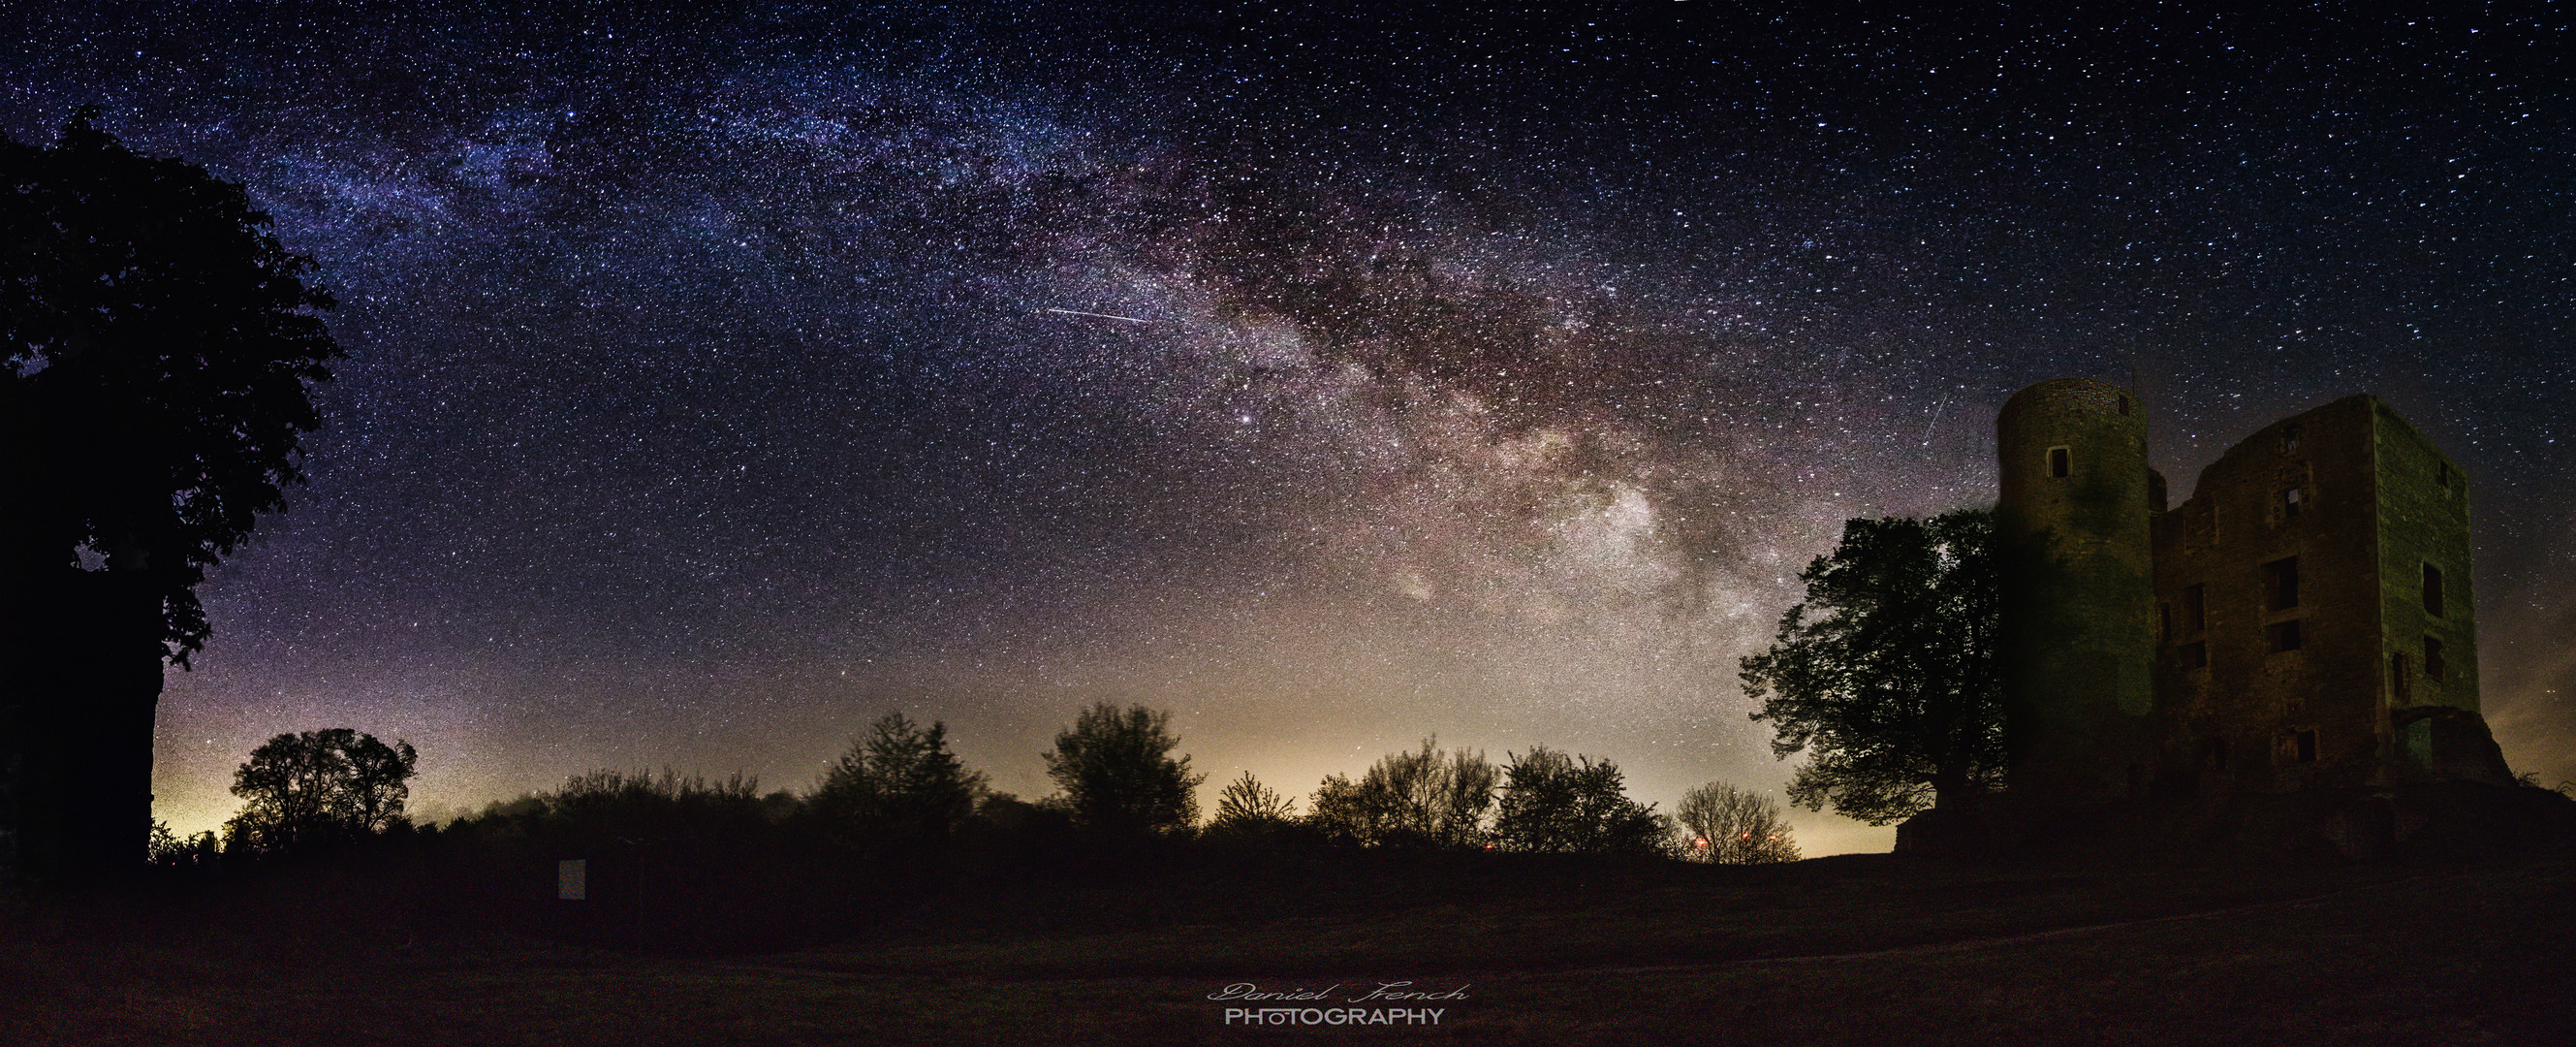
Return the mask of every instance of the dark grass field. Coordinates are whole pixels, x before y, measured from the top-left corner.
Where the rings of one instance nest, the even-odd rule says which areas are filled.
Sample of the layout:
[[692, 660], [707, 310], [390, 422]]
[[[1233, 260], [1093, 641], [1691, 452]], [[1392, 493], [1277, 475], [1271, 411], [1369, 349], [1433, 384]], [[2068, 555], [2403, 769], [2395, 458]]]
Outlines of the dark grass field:
[[[2288, 862], [2135, 868], [2065, 865], [1991, 866], [1851, 855], [1759, 869], [1465, 855], [1407, 859], [1349, 854], [1098, 862], [1070, 876], [975, 876], [874, 917], [851, 937], [793, 949], [711, 951], [630, 926], [617, 948], [568, 944], [467, 911], [408, 908], [362, 877], [317, 870], [273, 873], [180, 892], [144, 887], [0, 909], [0, 1042], [17, 1044], [230, 1043], [432, 1044], [1461, 1043], [1602, 1044], [1678, 1043], [2567, 1044], [2576, 1042], [2576, 853], [2471, 862]], [[1327, 990], [1333, 999], [1296, 1006], [1378, 1009], [1344, 1001], [1396, 981], [1464, 997], [1406, 1006], [1440, 1008], [1436, 1026], [1228, 1026], [1220, 990], [1247, 981], [1264, 991]]]

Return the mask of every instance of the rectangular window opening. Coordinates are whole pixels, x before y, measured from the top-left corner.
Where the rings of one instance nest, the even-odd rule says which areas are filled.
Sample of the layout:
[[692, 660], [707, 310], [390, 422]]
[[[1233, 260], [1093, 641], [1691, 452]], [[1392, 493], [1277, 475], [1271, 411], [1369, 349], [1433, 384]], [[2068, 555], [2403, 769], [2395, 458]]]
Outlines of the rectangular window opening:
[[2318, 747], [2317, 731], [2313, 730], [2302, 730], [2295, 733], [2293, 739], [2294, 761], [2300, 763], [2311, 763], [2317, 761]]
[[2282, 493], [2282, 505], [2284, 517], [2294, 519], [2300, 516], [2302, 508], [2302, 492], [2299, 487], [2286, 488]]
[[2446, 462], [2439, 462], [2437, 466], [2437, 486], [2448, 490], [2452, 485], [2452, 471]]
[[2427, 614], [2436, 617], [2443, 617], [2445, 600], [2442, 572], [2438, 567], [2426, 563], [2423, 567], [2422, 596], [2422, 606]]
[[2185, 635], [2196, 635], [2206, 630], [2205, 584], [2195, 584], [2185, 588], [2183, 592], [2182, 628]]
[[2171, 605], [2167, 603], [2159, 603], [2158, 607], [2159, 625], [2159, 636], [2160, 642], [2171, 643], [2174, 637]]
[[2118, 397], [2117, 405], [2118, 413], [2122, 416], [2129, 416], [2131, 413], [2131, 405], [2130, 398], [2124, 394]]
[[2053, 478], [2063, 478], [2071, 476], [2071, 449], [2067, 447], [2053, 447], [2048, 450], [2049, 462], [2049, 475]]
[[2298, 557], [2285, 558], [2262, 565], [2266, 607], [2270, 611], [2288, 610], [2299, 606], [2299, 590]]
[[2197, 669], [2206, 668], [2208, 664], [2207, 642], [2197, 641], [2182, 645], [2179, 649], [2183, 667], [2187, 669]]
[[2285, 428], [2282, 434], [2281, 441], [2282, 449], [2286, 452], [2295, 452], [2300, 448], [2301, 436], [2300, 426], [2293, 425]]
[[2299, 650], [2303, 644], [2299, 620], [2293, 620], [2277, 623], [2267, 626], [2266, 633], [2271, 651], [2276, 653]]
[[2439, 681], [2444, 678], [2446, 666], [2442, 641], [2436, 638], [2426, 636], [2424, 640], [2423, 671], [2428, 679]]

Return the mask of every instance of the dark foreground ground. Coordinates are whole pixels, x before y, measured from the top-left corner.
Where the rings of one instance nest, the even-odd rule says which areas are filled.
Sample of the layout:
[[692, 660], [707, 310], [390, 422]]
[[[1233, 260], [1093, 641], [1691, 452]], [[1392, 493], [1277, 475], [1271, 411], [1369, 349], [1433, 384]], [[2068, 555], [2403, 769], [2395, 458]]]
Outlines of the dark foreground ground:
[[[618, 1044], [1201, 1043], [1663, 1043], [2574, 1044], [2576, 1029], [2576, 853], [2473, 862], [2266, 863], [2145, 870], [2050, 865], [2003, 868], [1862, 855], [1751, 869], [1502, 858], [1142, 865], [1042, 883], [988, 882], [929, 896], [846, 941], [789, 950], [689, 954], [678, 941], [615, 949], [565, 944], [458, 916], [443, 921], [379, 918], [365, 891], [324, 875], [273, 877], [180, 898], [147, 891], [0, 908], [0, 1043]], [[1397, 981], [1464, 997], [1410, 1006], [1440, 1009], [1437, 1026], [1228, 1026], [1223, 988], [1248, 981], [1264, 991], [1330, 990], [1331, 999], [1296, 1006], [1377, 1009], [1345, 1000]]]

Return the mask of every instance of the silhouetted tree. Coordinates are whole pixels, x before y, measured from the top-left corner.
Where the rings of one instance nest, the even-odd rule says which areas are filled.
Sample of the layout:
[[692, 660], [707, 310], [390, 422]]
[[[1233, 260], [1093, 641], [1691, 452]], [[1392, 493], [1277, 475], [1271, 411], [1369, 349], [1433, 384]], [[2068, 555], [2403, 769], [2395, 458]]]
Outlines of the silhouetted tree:
[[256, 749], [236, 773], [232, 793], [244, 800], [244, 807], [225, 826], [228, 847], [253, 852], [284, 851], [320, 843], [339, 842], [409, 824], [404, 811], [418, 756], [413, 748], [399, 739], [393, 747], [345, 727], [318, 731], [279, 735]]
[[1816, 810], [1829, 801], [1837, 812], [1880, 826], [2000, 785], [2004, 764], [2000, 678], [1997, 661], [1998, 584], [1992, 511], [1972, 508], [1929, 519], [1851, 519], [1834, 554], [1814, 560], [1802, 574], [1807, 600], [1786, 612], [1772, 648], [1741, 661], [1746, 695], [1765, 704], [1751, 719], [1776, 723], [1776, 756], [1813, 750], [1787, 790], [1790, 799]]
[[1273, 790], [1247, 772], [1218, 792], [1216, 813], [1202, 837], [1220, 844], [1268, 849], [1312, 843], [1311, 821], [1294, 816], [1296, 801]]
[[131, 863], [142, 857], [149, 831], [151, 736], [164, 656], [184, 668], [210, 632], [193, 587], [250, 533], [256, 514], [282, 507], [282, 487], [300, 479], [298, 438], [319, 423], [308, 394], [340, 352], [313, 311], [331, 306], [330, 296], [300, 279], [312, 263], [283, 249], [242, 190], [190, 163], [138, 156], [95, 125], [96, 110], [82, 109], [50, 149], [0, 139], [0, 507], [0, 773], [15, 767], [15, 781], [1, 782], [0, 830], [14, 828], [21, 861], [41, 876]]
[[1136, 705], [1122, 712], [1110, 703], [1100, 703], [1078, 715], [1076, 723], [1058, 734], [1053, 749], [1041, 754], [1049, 774], [1062, 791], [1067, 806], [1077, 824], [1118, 836], [1187, 828], [1196, 820], [1195, 788], [1206, 776], [1190, 774], [1187, 756], [1169, 757], [1179, 740], [1168, 731], [1168, 713]]
[[1259, 781], [1248, 771], [1219, 791], [1217, 810], [1211, 828], [1232, 828], [1284, 824], [1292, 819], [1294, 800], [1282, 796]]
[[926, 731], [896, 711], [874, 722], [827, 770], [806, 803], [828, 833], [846, 844], [933, 845], [947, 841], [974, 813], [986, 776], [968, 771], [946, 746], [944, 724], [935, 721]]
[[1711, 782], [1690, 790], [1684, 797], [1673, 817], [1691, 838], [1676, 850], [1690, 860], [1721, 864], [1755, 864], [1796, 861], [1801, 855], [1776, 803], [1759, 794], [1739, 790], [1728, 784]]
[[1332, 839], [1365, 846], [1477, 847], [1487, 842], [1486, 816], [1493, 806], [1499, 771], [1481, 752], [1439, 751], [1435, 739], [1426, 738], [1417, 750], [1389, 754], [1378, 761], [1356, 782], [1338, 774], [1327, 777], [1314, 795], [1310, 821]]
[[1624, 794], [1624, 777], [1612, 761], [1573, 756], [1541, 746], [1511, 759], [1504, 769], [1494, 836], [1501, 848], [1520, 851], [1598, 854], [1663, 854], [1669, 851], [1669, 822], [1655, 813], [1651, 804], [1640, 805]]

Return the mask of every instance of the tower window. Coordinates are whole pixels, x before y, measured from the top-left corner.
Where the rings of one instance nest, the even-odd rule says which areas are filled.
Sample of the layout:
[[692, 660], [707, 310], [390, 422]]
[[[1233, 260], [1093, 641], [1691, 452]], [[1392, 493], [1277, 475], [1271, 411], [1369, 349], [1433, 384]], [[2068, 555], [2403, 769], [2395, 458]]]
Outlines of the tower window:
[[2172, 609], [2170, 604], [2160, 602], [2158, 606], [2159, 624], [2159, 638], [2161, 642], [2171, 643], [2173, 639]]
[[2276, 653], [2299, 650], [2302, 645], [2302, 637], [2299, 619], [2271, 624], [2265, 630], [2271, 651]]
[[2124, 394], [2118, 397], [2117, 405], [2118, 413], [2122, 416], [2129, 416], [2131, 413], [2131, 405], [2130, 398]]
[[2274, 611], [2288, 610], [2299, 606], [2298, 557], [2289, 557], [2262, 565], [2263, 579], [2267, 610]]
[[2442, 642], [2438, 639], [2429, 636], [2424, 639], [2424, 676], [2437, 682], [2444, 678], [2446, 667]]
[[2438, 462], [2437, 467], [2437, 486], [2448, 490], [2452, 484], [2452, 472], [2447, 462]]
[[2052, 478], [2065, 478], [2071, 475], [2071, 448], [2061, 446], [2050, 448], [2048, 452], [2049, 474]]
[[2444, 616], [2444, 597], [2442, 571], [2434, 565], [2427, 564], [2423, 566], [2422, 597], [2422, 607], [2427, 614], [2436, 617]]
[[2196, 584], [2184, 588], [2182, 595], [2182, 626], [2185, 635], [2195, 635], [2204, 631], [2206, 627], [2205, 584]]
[[2296, 731], [2292, 738], [2293, 761], [2299, 763], [2311, 763], [2317, 761], [2318, 747], [2317, 731], [2311, 729]]
[[2206, 641], [2196, 641], [2180, 646], [2179, 651], [2183, 667], [2187, 669], [2201, 669], [2208, 667], [2208, 656]]
[[2301, 512], [2303, 499], [2301, 488], [2292, 487], [2284, 490], [2281, 495], [2283, 514], [2285, 518], [2297, 518]]
[[2281, 438], [2281, 444], [2283, 452], [2295, 452], [2300, 448], [2301, 436], [2300, 426], [2292, 425], [2284, 429]]
[[2273, 621], [2261, 630], [2265, 640], [2272, 642], [2272, 652], [2282, 652], [2282, 650], [2298, 650], [2298, 618], [2288, 621]]

